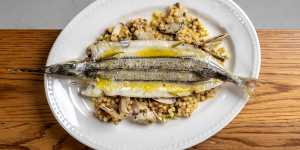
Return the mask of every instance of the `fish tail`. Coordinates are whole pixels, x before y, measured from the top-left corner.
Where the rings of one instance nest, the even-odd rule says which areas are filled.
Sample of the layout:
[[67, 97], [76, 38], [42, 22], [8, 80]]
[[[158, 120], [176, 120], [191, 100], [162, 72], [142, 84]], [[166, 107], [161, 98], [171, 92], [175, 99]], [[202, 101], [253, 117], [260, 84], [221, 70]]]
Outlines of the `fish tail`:
[[239, 77], [239, 80], [238, 85], [244, 89], [249, 96], [251, 96], [253, 93], [256, 86], [257, 80], [258, 79], [250, 78]]

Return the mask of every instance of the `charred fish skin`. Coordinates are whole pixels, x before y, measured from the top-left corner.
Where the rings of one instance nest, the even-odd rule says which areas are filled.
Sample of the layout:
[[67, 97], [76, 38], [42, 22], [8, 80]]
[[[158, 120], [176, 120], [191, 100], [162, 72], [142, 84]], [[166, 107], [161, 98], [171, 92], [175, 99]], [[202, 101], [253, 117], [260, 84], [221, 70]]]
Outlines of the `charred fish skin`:
[[160, 58], [151, 58], [131, 57], [122, 57], [124, 58], [112, 59], [107, 59], [95, 64], [96, 65], [95, 67], [101, 70], [112, 70], [116, 69], [135, 70], [147, 70], [151, 69], [166, 70], [187, 71], [194, 71], [196, 67], [197, 68], [203, 68], [205, 64], [203, 63], [199, 63], [199, 62], [189, 58], [184, 58], [176, 57], [178, 58], [173, 57], [167, 58], [168, 57], [163, 58], [159, 57]]

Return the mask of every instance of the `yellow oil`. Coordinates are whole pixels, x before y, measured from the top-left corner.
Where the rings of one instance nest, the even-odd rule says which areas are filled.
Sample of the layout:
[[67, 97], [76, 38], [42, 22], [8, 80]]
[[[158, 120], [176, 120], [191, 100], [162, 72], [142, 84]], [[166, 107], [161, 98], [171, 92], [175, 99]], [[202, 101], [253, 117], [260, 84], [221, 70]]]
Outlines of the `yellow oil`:
[[123, 52], [118, 48], [116, 47], [112, 47], [106, 50], [102, 53], [101, 54], [100, 58], [103, 59], [105, 58], [109, 58], [121, 53]]
[[139, 57], [177, 57], [182, 55], [183, 54], [179, 51], [175, 49], [168, 48], [152, 47], [149, 47], [145, 48], [141, 50], [139, 50], [136, 52], [136, 56]]
[[192, 92], [194, 87], [184, 84], [169, 83], [157, 82], [151, 82], [131, 81], [115, 81], [104, 79], [100, 79], [97, 83], [96, 85], [97, 87], [98, 88], [105, 91], [112, 91], [116, 89], [124, 88], [129, 89], [127, 88], [134, 90], [140, 90], [146, 92], [154, 92], [159, 90], [160, 89], [161, 89], [175, 96], [177, 95], [188, 94]]

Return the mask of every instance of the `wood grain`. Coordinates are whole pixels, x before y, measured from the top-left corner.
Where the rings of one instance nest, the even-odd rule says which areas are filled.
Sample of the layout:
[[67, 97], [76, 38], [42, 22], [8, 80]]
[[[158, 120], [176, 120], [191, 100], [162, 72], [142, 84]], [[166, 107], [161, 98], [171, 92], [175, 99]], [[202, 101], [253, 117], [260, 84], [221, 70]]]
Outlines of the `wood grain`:
[[[262, 64], [260, 78], [261, 80], [257, 87], [255, 95], [239, 115], [227, 127], [217, 134], [204, 142], [193, 147], [189, 150], [234, 149], [261, 149], [265, 150], [282, 149], [300, 149], [300, 30], [258, 30], [262, 49]], [[65, 132], [57, 123], [53, 117], [46, 101], [43, 86], [43, 81], [41, 77], [37, 75], [23, 74], [14, 74], [8, 73], [7, 68], [20, 67], [40, 67], [44, 65], [50, 48], [60, 31], [56, 30], [0, 30], [0, 149], [17, 150], [25, 150], [29, 149], [42, 150], [53, 149], [57, 150], [66, 149], [90, 149], [79, 143]]]

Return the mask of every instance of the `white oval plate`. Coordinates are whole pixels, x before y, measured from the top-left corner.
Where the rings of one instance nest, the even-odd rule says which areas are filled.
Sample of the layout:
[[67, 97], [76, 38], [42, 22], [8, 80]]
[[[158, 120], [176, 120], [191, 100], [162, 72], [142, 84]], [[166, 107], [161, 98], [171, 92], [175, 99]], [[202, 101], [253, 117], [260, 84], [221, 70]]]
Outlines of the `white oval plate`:
[[[224, 85], [218, 91], [216, 97], [211, 100], [201, 103], [196, 112], [188, 119], [179, 119], [162, 124], [154, 124], [146, 126], [136, 125], [125, 121], [117, 125], [103, 123], [94, 118], [93, 113], [93, 107], [89, 102], [78, 95], [78, 88], [70, 84], [71, 80], [52, 77], [45, 75], [45, 88], [48, 102], [54, 115], [63, 128], [76, 139], [85, 144], [95, 149], [134, 150], [163, 149], [170, 150], [187, 148], [205, 140], [216, 133], [224, 127], [237, 115], [247, 102], [248, 98], [237, 88], [231, 85]], [[181, 3], [193, 13], [201, 18], [204, 23], [208, 28], [211, 36], [226, 32], [230, 34], [231, 38], [225, 41], [225, 45], [231, 52], [232, 57], [227, 66], [233, 73], [241, 76], [248, 77], [258, 78], [260, 66], [260, 48], [256, 32], [251, 22], [246, 15], [235, 3], [230, 0], [126, 0], [97, 0], [82, 11], [72, 20], [60, 34], [52, 48], [48, 58], [47, 65], [63, 62], [83, 56], [86, 47], [95, 40], [97, 36], [101, 33], [108, 27], [120, 21], [124, 21], [136, 17], [144, 17], [149, 18], [151, 12], [159, 9], [163, 9], [177, 2]]]

